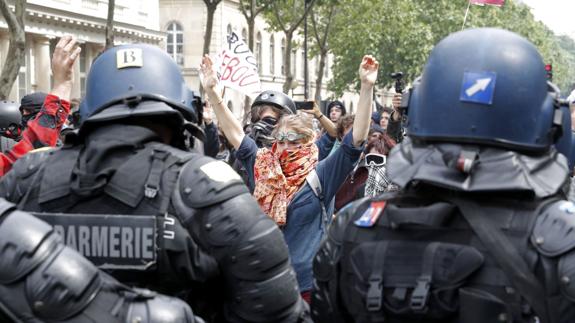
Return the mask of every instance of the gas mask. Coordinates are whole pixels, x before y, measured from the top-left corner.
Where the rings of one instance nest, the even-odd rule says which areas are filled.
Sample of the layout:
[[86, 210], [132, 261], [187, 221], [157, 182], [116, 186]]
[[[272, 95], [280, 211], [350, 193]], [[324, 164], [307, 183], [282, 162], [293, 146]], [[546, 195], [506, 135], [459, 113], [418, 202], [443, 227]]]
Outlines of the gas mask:
[[274, 140], [272, 133], [277, 123], [276, 119], [272, 117], [265, 117], [253, 124], [252, 129], [250, 135], [255, 142], [258, 147], [270, 147]]

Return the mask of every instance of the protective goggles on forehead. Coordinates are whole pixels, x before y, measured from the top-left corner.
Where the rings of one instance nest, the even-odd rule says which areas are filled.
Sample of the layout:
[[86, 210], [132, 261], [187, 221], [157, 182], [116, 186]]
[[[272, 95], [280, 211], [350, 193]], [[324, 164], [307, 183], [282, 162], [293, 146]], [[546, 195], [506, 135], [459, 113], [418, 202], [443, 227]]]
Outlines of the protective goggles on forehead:
[[299, 134], [295, 132], [290, 131], [288, 132], [278, 132], [275, 137], [276, 140], [280, 142], [287, 141], [294, 142], [298, 140], [303, 139], [305, 136], [301, 134]]
[[370, 153], [365, 156], [366, 165], [369, 166], [382, 166], [386, 164], [386, 156], [384, 155], [374, 153]]

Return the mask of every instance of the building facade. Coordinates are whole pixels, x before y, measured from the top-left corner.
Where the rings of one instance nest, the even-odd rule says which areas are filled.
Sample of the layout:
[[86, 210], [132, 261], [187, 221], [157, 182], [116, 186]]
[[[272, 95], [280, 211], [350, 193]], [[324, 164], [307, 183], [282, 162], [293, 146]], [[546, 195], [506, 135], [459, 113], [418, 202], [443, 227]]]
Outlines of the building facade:
[[[189, 86], [196, 91], [200, 89], [199, 69], [203, 48], [203, 41], [207, 18], [207, 10], [203, 0], [160, 0], [160, 20], [161, 30], [165, 31], [167, 36], [164, 46], [182, 68], [184, 76]], [[261, 15], [256, 17], [255, 30], [254, 55], [258, 61], [260, 78], [263, 90], [274, 90], [281, 91], [285, 80], [283, 61], [285, 45], [285, 35], [281, 32], [271, 32], [265, 20]], [[212, 36], [210, 46], [210, 54], [215, 55], [220, 51], [226, 40], [226, 36], [232, 31], [239, 35], [247, 42], [248, 27], [247, 22], [239, 8], [239, 0], [224, 0], [219, 5], [214, 16]], [[292, 53], [292, 72], [295, 78], [290, 95], [296, 100], [304, 100], [304, 68], [305, 58], [303, 48], [295, 48]], [[243, 117], [244, 105], [244, 95], [228, 89], [225, 95], [225, 102], [238, 118]], [[309, 96], [313, 99], [315, 92], [315, 83], [319, 61], [318, 57], [308, 60], [309, 82]], [[327, 91], [326, 85], [332, 76], [331, 68], [333, 60], [330, 55], [324, 74], [323, 85], [321, 91], [323, 99], [334, 99], [333, 94]], [[337, 98], [344, 102], [348, 111], [355, 111], [358, 96], [354, 93], [347, 93], [341, 98]], [[299, 43], [303, 41], [298, 34], [293, 39]]]
[[[82, 49], [79, 63], [75, 65], [75, 82], [72, 93], [72, 98], [81, 98], [84, 93], [86, 76], [93, 60], [104, 48], [108, 0], [28, 0], [25, 13], [26, 55], [24, 65], [20, 68], [20, 72], [9, 97], [10, 100], [18, 100], [25, 94], [37, 91], [48, 92], [52, 85], [50, 68], [51, 64], [51, 55], [60, 36], [67, 35], [72, 35], [77, 38]], [[159, 46], [164, 43], [165, 32], [160, 29], [158, 0], [116, 0], [114, 18], [115, 44], [132, 43], [147, 43]], [[0, 63], [5, 62], [9, 44], [9, 33], [4, 18], [0, 15]]]

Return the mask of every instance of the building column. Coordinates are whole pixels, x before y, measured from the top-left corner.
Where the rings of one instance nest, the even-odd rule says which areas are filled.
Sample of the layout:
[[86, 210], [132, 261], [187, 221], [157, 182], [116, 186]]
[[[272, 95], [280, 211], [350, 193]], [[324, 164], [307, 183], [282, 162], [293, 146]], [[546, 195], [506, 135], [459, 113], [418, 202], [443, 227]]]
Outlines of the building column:
[[35, 75], [35, 87], [36, 91], [44, 92], [49, 93], [51, 85], [50, 83], [51, 69], [50, 46], [50, 42], [48, 38], [43, 37], [35, 39], [34, 46], [35, 67], [33, 72]]
[[80, 74], [80, 64], [78, 60], [74, 63], [74, 70], [73, 68], [74, 77], [74, 81], [71, 94], [70, 99], [76, 98], [80, 98], [81, 96]]
[[[6, 58], [9, 45], [9, 36], [7, 35], [8, 34], [0, 33], [0, 62], [5, 62], [5, 58]], [[0, 68], [1, 69], [4, 66], [0, 67]]]

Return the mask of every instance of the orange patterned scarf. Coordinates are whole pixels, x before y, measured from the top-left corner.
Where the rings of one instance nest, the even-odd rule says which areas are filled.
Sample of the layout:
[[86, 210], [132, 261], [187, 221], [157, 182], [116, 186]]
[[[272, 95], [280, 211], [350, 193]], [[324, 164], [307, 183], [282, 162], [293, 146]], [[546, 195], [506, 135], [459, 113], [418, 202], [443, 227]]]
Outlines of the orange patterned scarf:
[[284, 150], [281, 155], [276, 152], [276, 144], [273, 145], [271, 149], [263, 148], [258, 150], [254, 167], [255, 186], [254, 195], [263, 211], [275, 221], [280, 226], [286, 225], [287, 209], [288, 204], [304, 182], [306, 177], [317, 164], [318, 160], [318, 147], [312, 142], [296, 149]]

